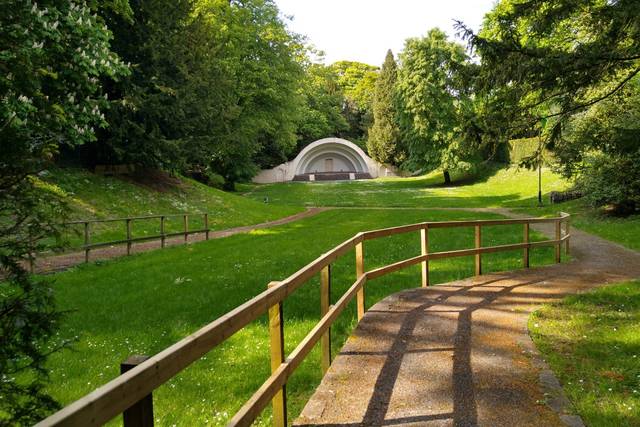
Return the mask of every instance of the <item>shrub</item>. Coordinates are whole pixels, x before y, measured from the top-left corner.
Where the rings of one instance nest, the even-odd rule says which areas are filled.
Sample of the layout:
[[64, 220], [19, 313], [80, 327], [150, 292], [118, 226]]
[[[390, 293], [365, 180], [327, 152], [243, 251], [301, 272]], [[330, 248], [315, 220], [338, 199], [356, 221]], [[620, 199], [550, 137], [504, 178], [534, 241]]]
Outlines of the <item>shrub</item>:
[[593, 154], [586, 157], [584, 163], [582, 171], [577, 180], [577, 188], [583, 192], [586, 199], [595, 207], [612, 206], [614, 213], [625, 215], [634, 213], [640, 206], [640, 150], [630, 155], [615, 155]]

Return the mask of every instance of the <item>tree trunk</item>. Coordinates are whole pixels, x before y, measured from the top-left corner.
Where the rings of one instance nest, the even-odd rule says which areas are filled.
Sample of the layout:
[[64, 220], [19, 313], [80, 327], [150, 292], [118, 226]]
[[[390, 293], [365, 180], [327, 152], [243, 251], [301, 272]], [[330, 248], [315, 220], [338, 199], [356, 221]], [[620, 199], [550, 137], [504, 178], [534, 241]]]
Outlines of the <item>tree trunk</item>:
[[451, 184], [451, 179], [450, 174], [448, 170], [444, 170], [443, 172], [444, 180], [444, 184], [447, 185]]

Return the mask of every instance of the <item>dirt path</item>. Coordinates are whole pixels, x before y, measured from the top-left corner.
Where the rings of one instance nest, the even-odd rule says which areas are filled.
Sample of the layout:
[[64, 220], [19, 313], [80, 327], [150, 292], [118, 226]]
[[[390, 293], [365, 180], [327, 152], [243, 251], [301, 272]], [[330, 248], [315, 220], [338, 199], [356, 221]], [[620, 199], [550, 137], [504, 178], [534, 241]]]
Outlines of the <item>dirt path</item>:
[[[276, 220], [252, 225], [238, 227], [216, 231], [212, 231], [208, 234], [210, 239], [217, 239], [241, 233], [246, 233], [254, 230], [274, 227], [296, 221], [313, 216], [328, 209], [326, 208], [314, 207], [293, 215]], [[59, 255], [41, 257], [36, 260], [35, 269], [36, 273], [48, 273], [60, 271], [85, 262], [85, 256], [84, 252], [72, 252]], [[110, 259], [126, 255], [126, 245], [117, 245], [108, 247], [95, 249], [91, 251], [90, 256], [91, 261]], [[132, 253], [140, 253], [161, 248], [159, 239], [155, 241], [137, 243], [132, 246]], [[179, 236], [166, 239], [166, 246], [171, 246], [185, 244], [184, 237]], [[188, 243], [204, 241], [206, 236], [203, 232], [198, 234], [193, 234], [188, 236]]]
[[[640, 254], [586, 233], [573, 230], [571, 243], [574, 259], [571, 263], [498, 274], [492, 274], [423, 289], [419, 288], [396, 293], [371, 307], [343, 348], [317, 390], [295, 424], [325, 426], [379, 426], [383, 425], [442, 426], [581, 426], [581, 419], [574, 415], [556, 380], [540, 359], [528, 334], [527, 325], [529, 314], [542, 304], [604, 284], [640, 277]], [[535, 227], [547, 235], [553, 235], [552, 224]], [[502, 208], [494, 211], [511, 216], [517, 216]], [[366, 286], [376, 286], [375, 280]]]

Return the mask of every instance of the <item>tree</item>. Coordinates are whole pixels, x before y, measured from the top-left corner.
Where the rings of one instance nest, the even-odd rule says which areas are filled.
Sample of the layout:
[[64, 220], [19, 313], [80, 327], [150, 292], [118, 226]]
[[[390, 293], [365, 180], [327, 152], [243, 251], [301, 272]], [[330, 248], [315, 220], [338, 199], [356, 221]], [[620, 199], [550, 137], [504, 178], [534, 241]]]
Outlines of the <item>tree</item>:
[[362, 146], [367, 137], [367, 133], [373, 121], [373, 99], [378, 73], [377, 67], [354, 61], [339, 61], [329, 66], [337, 74], [337, 81], [344, 95], [344, 99], [342, 113], [349, 125], [349, 129], [340, 133], [340, 136], [347, 138]]
[[467, 160], [470, 154], [467, 149], [460, 124], [460, 119], [469, 99], [460, 74], [468, 59], [464, 49], [461, 45], [448, 41], [445, 33], [438, 29], [431, 29], [424, 38], [413, 38], [406, 41], [404, 51], [400, 54], [401, 66], [398, 77], [399, 121], [403, 140], [406, 145], [408, 158], [405, 164], [411, 169], [431, 170], [437, 168], [442, 168], [445, 183], [451, 183], [450, 170], [469, 167]]
[[577, 186], [582, 189], [587, 199], [594, 206], [612, 205], [617, 212], [627, 214], [634, 213], [640, 206], [640, 124], [640, 77], [635, 77], [623, 88], [610, 97], [592, 106], [588, 110], [574, 115], [567, 121], [560, 139], [555, 145], [554, 155], [559, 161], [558, 169], [564, 176], [576, 179]]
[[482, 59], [482, 71], [478, 81], [487, 92], [496, 89], [513, 93], [508, 97], [517, 99], [520, 112], [513, 114], [527, 120], [518, 120], [515, 125], [520, 128], [534, 125], [544, 119], [557, 118], [549, 129], [547, 144], [550, 149], [559, 140], [563, 127], [572, 115], [611, 96], [622, 89], [640, 70], [640, 3], [633, 1], [567, 0], [502, 0], [485, 18], [482, 32], [475, 34], [459, 22], [459, 28]]
[[397, 65], [390, 49], [386, 55], [375, 89], [373, 100], [373, 124], [369, 131], [367, 145], [369, 154], [379, 162], [400, 165], [404, 160], [404, 153], [401, 146], [401, 141], [396, 104]]
[[[126, 73], [126, 68], [110, 50], [110, 34], [103, 22], [89, 7], [64, 0], [20, 1], [0, 0], [0, 139], [4, 142], [0, 160], [0, 312], [0, 424], [22, 425], [34, 423], [58, 405], [45, 391], [46, 375], [44, 363], [48, 355], [63, 346], [53, 338], [62, 313], [56, 310], [49, 280], [31, 276], [24, 270], [24, 263], [31, 252], [41, 247], [39, 239], [56, 235], [64, 208], [63, 203], [56, 194], [39, 186], [37, 176], [63, 145], [74, 146], [93, 140], [95, 128], [107, 125], [102, 111], [108, 106], [101, 92], [100, 77], [116, 78]], [[111, 8], [117, 3], [109, 2]]]
[[338, 76], [332, 69], [321, 64], [307, 64], [305, 78], [300, 93], [304, 100], [299, 119], [297, 131], [298, 135], [298, 151], [308, 144], [318, 139], [339, 134], [350, 127], [342, 113], [342, 108], [345, 101], [344, 94], [338, 82]]

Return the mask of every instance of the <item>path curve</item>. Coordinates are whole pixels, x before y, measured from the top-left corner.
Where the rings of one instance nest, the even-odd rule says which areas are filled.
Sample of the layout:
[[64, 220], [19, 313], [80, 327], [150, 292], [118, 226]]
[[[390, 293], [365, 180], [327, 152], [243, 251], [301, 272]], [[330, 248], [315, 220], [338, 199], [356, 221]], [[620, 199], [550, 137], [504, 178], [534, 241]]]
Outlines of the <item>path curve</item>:
[[[541, 360], [528, 334], [527, 325], [529, 314], [542, 304], [601, 285], [640, 277], [640, 254], [584, 232], [573, 230], [571, 242], [574, 259], [571, 263], [483, 276], [436, 286], [407, 290], [388, 297], [371, 307], [349, 338], [295, 424], [301, 426], [378, 426], [382, 425], [425, 426], [578, 426], [583, 423], [574, 415], [555, 378]], [[553, 235], [552, 223], [534, 227], [549, 236]], [[493, 210], [513, 217], [520, 216], [503, 209]], [[377, 286], [374, 280], [366, 286]]]
[[[302, 212], [272, 221], [245, 226], [231, 228], [223, 230], [213, 231], [209, 233], [209, 239], [215, 239], [227, 237], [237, 234], [250, 232], [254, 230], [270, 228], [301, 220], [302, 219], [313, 216], [331, 208], [315, 207], [311, 207]], [[85, 258], [84, 251], [80, 252], [73, 252], [50, 256], [36, 258], [35, 269], [36, 273], [49, 273], [61, 271], [80, 264], [84, 263]], [[99, 248], [91, 250], [91, 261], [110, 259], [126, 255], [126, 244]], [[132, 253], [139, 253], [153, 250], [160, 249], [160, 239], [151, 241], [132, 244]], [[185, 243], [183, 235], [174, 237], [167, 238], [165, 242], [166, 246], [180, 245]], [[188, 238], [188, 243], [191, 243], [205, 240], [205, 233], [190, 234]]]

